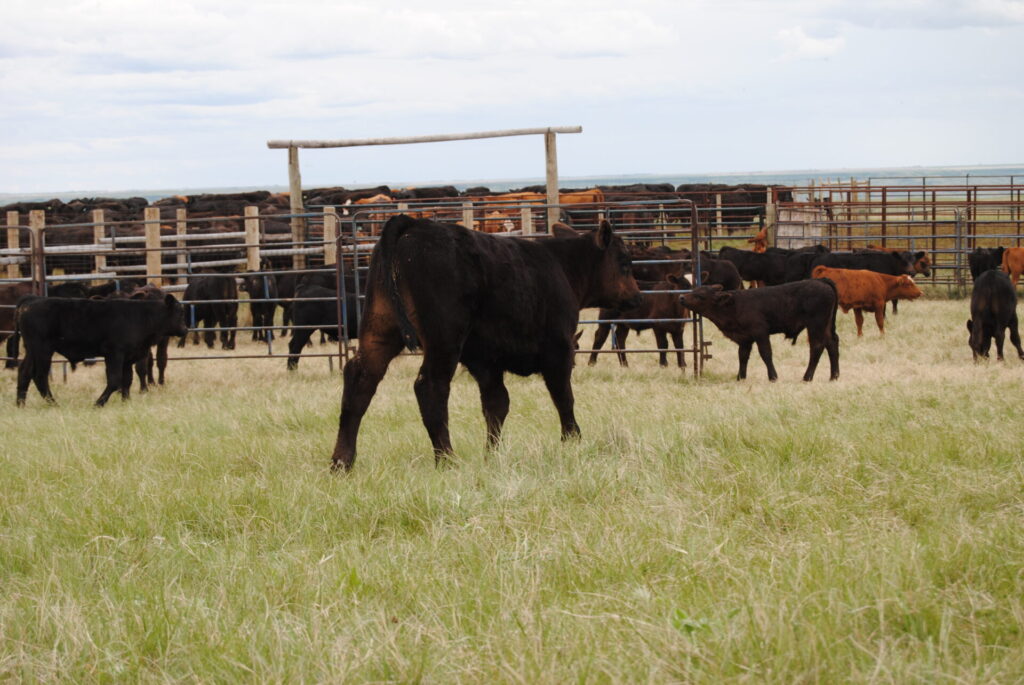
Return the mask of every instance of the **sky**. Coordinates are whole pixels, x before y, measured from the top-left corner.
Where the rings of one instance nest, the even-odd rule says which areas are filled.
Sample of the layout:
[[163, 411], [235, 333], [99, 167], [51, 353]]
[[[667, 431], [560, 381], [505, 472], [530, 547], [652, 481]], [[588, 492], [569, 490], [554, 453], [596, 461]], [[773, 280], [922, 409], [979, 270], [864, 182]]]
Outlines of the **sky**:
[[[559, 0], [434, 0], [427, 2], [291, 0], [66, 0], [2, 0], [0, 24], [0, 193], [101, 189], [192, 188], [287, 185], [286, 151], [266, 148], [271, 139], [356, 139], [579, 125], [583, 133], [558, 136], [558, 164], [561, 177], [1024, 163], [1024, 0], [589, 0], [585, 3]], [[300, 151], [304, 187], [362, 184], [541, 177], [545, 173], [542, 136], [474, 141]]]

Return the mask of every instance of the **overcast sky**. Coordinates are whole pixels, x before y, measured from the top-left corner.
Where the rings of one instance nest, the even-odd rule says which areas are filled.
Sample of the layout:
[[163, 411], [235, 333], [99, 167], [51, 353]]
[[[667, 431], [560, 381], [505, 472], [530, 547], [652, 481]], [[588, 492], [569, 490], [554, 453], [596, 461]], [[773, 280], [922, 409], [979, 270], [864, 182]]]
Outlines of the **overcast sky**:
[[[582, 124], [583, 134], [558, 136], [561, 176], [1024, 163], [1024, 0], [651, 0], [567, 2], [560, 0], [434, 0], [427, 2], [350, 1], [3, 0], [0, 19], [0, 193], [93, 189], [190, 188], [287, 184], [286, 151], [266, 149], [268, 139], [330, 139], [399, 136]], [[542, 177], [543, 139], [533, 136], [500, 140], [301, 151], [304, 187], [363, 183]]]

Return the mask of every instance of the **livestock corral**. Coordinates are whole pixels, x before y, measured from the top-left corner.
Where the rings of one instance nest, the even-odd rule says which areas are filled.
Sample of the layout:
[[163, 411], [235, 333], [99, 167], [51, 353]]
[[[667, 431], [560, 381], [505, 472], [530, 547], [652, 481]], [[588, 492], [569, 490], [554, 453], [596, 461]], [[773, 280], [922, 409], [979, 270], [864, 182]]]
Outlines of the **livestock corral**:
[[[872, 245], [896, 250], [893, 260], [924, 294], [893, 309], [886, 290], [879, 290], [887, 315], [859, 332], [853, 315], [843, 315], [844, 285], [835, 278], [840, 377], [804, 383], [808, 344], [773, 346], [774, 384], [759, 363], [738, 383], [735, 337], [693, 313], [584, 309], [573, 383], [581, 438], [563, 441], [546, 385], [534, 377], [507, 379], [511, 407], [501, 440], [489, 448], [477, 382], [468, 372], [454, 374], [448, 416], [454, 468], [436, 469], [413, 388], [423, 359], [408, 354], [394, 359], [363, 421], [358, 464], [344, 477], [327, 471], [337, 425], [341, 380], [326, 363], [289, 365], [279, 347], [325, 325], [258, 311], [255, 300], [327, 305], [340, 346], [301, 345], [296, 351], [349, 365], [361, 346], [343, 324], [365, 301], [370, 250], [391, 216], [427, 212], [426, 202], [394, 198], [357, 210], [337, 195], [300, 218], [259, 208], [196, 218], [174, 212], [80, 222], [91, 236], [73, 249], [46, 253], [60, 227], [26, 218], [11, 223], [20, 243], [3, 254], [26, 291], [147, 279], [192, 306], [234, 305], [242, 315], [208, 313], [227, 328], [223, 342], [170, 348], [167, 384], [97, 411], [91, 406], [107, 375], [101, 363], [55, 377], [57, 408], [32, 395], [15, 411], [15, 372], [6, 371], [0, 550], [0, 674], [14, 680], [507, 681], [1015, 681], [1024, 676], [1024, 656], [1017, 646], [1024, 626], [1024, 483], [1018, 401], [1024, 367], [1014, 348], [979, 363], [964, 322], [989, 316], [969, 300], [975, 265], [988, 301], [1005, 301], [1010, 280], [997, 271], [1020, 237], [1020, 189], [928, 190], [910, 197], [888, 187], [883, 211], [875, 188], [789, 188], [786, 201], [762, 188], [763, 208], [726, 221], [728, 202], [643, 194], [564, 208], [562, 219], [584, 233], [606, 218], [634, 249], [633, 273], [649, 297], [676, 306], [698, 295], [741, 295], [712, 272], [724, 246], [766, 255], [769, 282], [781, 256], [812, 269], [840, 270], [821, 256]], [[503, 208], [502, 233], [548, 232], [544, 203], [517, 201]], [[432, 207], [428, 216], [485, 230], [486, 209], [461, 198]], [[673, 340], [662, 368], [649, 332], [626, 339], [621, 329], [685, 324], [686, 338]], [[629, 366], [589, 353], [602, 334], [624, 346]], [[873, 291], [849, 308], [874, 314], [879, 294]], [[199, 281], [213, 285], [203, 301], [185, 292]], [[287, 275], [317, 294], [287, 292]], [[766, 285], [760, 299], [791, 285]]]

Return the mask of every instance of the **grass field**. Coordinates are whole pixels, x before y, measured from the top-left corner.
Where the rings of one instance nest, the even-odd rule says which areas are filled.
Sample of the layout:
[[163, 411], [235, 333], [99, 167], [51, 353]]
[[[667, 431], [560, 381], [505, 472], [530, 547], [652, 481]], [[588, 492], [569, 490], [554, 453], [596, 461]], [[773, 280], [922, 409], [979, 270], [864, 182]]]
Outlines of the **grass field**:
[[[972, 364], [962, 299], [906, 302], [882, 339], [871, 323], [857, 340], [849, 314], [840, 320], [842, 378], [829, 384], [826, 361], [812, 384], [799, 382], [808, 356], [805, 335], [795, 347], [774, 339], [780, 382], [770, 385], [755, 354], [747, 382], [735, 383], [736, 347], [712, 331], [714, 355], [701, 382], [647, 356], [621, 370], [610, 355], [574, 373], [581, 441], [560, 443], [555, 413], [539, 378], [509, 380], [512, 408], [501, 447], [487, 456], [476, 388], [464, 371], [455, 380], [451, 408], [456, 467], [436, 471], [411, 388], [417, 359], [397, 359], [363, 422], [359, 458], [351, 475], [329, 474], [341, 382], [322, 359], [304, 359], [297, 373], [286, 374], [284, 361], [172, 362], [167, 387], [96, 410], [90, 405], [102, 388], [101, 368], [82, 369], [53, 387], [60, 406], [46, 407], [33, 389], [26, 409], [14, 409], [14, 373], [2, 372], [3, 455], [0, 466], [0, 681], [404, 682], [1019, 682], [1024, 676], [1024, 430], [1020, 409], [1024, 362]], [[632, 344], [653, 347], [649, 332]]]

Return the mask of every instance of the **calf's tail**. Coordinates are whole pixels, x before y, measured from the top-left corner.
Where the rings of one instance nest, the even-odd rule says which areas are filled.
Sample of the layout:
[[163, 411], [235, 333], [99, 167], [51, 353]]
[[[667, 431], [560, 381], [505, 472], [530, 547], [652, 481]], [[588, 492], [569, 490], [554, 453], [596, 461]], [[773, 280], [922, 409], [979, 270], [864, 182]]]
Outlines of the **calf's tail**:
[[410, 351], [418, 351], [420, 344], [416, 331], [409, 318], [399, 291], [400, 266], [397, 259], [396, 251], [398, 239], [416, 222], [410, 217], [403, 214], [390, 218], [382, 229], [381, 236], [374, 254], [374, 285], [384, 290], [394, 307], [397, 316], [399, 328], [405, 345]]
[[834, 297], [830, 315], [831, 329], [831, 334], [833, 338], [838, 338], [836, 323], [837, 313], [839, 305], [838, 294], [838, 290], [834, 281], [828, 278], [820, 278], [819, 280], [829, 285], [833, 291]]

